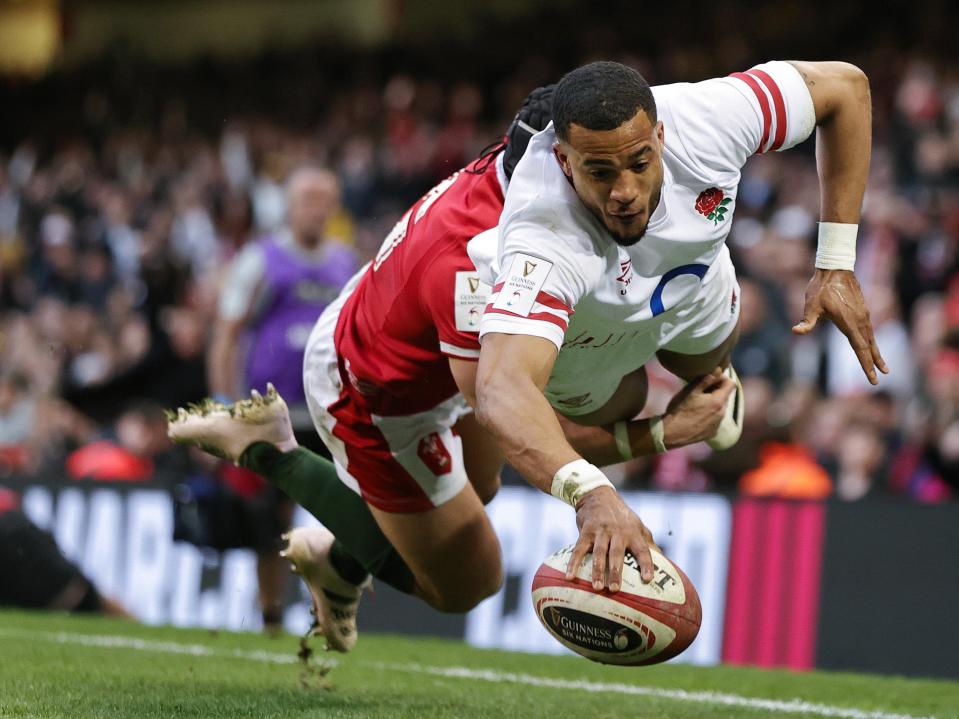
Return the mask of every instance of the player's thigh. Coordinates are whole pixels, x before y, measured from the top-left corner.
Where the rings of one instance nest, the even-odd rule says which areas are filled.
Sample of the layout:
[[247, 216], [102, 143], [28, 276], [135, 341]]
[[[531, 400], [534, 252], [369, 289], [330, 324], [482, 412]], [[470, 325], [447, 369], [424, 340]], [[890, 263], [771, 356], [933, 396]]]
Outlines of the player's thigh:
[[714, 348], [699, 354], [686, 354], [661, 348], [657, 353], [657, 358], [664, 368], [686, 381], [692, 381], [708, 373], [717, 367], [726, 367], [730, 362], [731, 353], [739, 337], [739, 324], [737, 319], [734, 327], [728, 336]]
[[465, 612], [498, 590], [504, 580], [499, 543], [482, 503], [471, 485], [467, 484], [455, 497], [432, 509], [413, 513], [393, 513], [371, 506], [371, 510], [382, 531], [410, 568], [416, 579], [418, 595], [440, 611]]
[[562, 414], [570, 421], [580, 425], [589, 426], [602, 426], [625, 420], [629, 420], [637, 416], [645, 406], [648, 393], [648, 380], [645, 367], [641, 367], [626, 375], [621, 379], [617, 388], [609, 399], [601, 408], [585, 414], [575, 415]]
[[480, 500], [484, 505], [493, 499], [501, 484], [501, 471], [505, 460], [505, 456], [494, 436], [479, 424], [473, 412], [459, 418], [454, 427], [455, 432], [459, 435], [462, 441], [463, 460], [469, 480]]

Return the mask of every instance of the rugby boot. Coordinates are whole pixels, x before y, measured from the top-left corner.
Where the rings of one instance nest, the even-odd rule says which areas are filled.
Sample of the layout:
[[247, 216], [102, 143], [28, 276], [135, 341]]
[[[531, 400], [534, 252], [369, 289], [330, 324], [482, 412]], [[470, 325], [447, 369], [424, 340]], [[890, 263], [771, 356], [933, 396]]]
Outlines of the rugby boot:
[[255, 442], [268, 442], [284, 452], [294, 449], [298, 446], [294, 436], [287, 405], [272, 384], [268, 384], [265, 396], [253, 389], [250, 397], [231, 404], [226, 404], [209, 399], [176, 411], [167, 411], [169, 438], [174, 442], [193, 445], [213, 455], [230, 460], [236, 463], [245, 449]]
[[727, 402], [725, 413], [717, 432], [707, 443], [710, 447], [716, 450], [724, 450], [734, 446], [741, 436], [745, 405], [744, 400], [743, 387], [735, 370], [731, 364], [723, 371], [727, 376], [735, 382], [735, 389], [730, 395]]
[[359, 585], [351, 583], [341, 577], [330, 562], [330, 551], [334, 541], [334, 535], [324, 527], [314, 526], [294, 529], [282, 536], [289, 543], [280, 555], [290, 560], [293, 566], [293, 571], [303, 578], [312, 596], [314, 613], [317, 625], [313, 634], [322, 634], [327, 642], [327, 649], [342, 652], [350, 652], [358, 638], [356, 620], [359, 601], [363, 590], [371, 586], [370, 576]]

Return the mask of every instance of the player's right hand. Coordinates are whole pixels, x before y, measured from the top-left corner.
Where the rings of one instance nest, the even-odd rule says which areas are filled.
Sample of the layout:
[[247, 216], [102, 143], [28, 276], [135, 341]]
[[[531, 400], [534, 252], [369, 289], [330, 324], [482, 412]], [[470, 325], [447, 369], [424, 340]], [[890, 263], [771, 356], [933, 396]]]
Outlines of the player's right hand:
[[663, 418], [664, 442], [668, 448], [678, 447], [710, 439], [715, 436], [724, 417], [729, 396], [736, 388], [735, 382], [723, 372], [722, 368], [718, 367], [696, 382], [686, 386], [676, 394], [670, 402]]
[[642, 580], [647, 583], [653, 579], [653, 562], [648, 547], [656, 546], [651, 534], [636, 514], [626, 506], [617, 492], [610, 486], [596, 488], [585, 494], [576, 507], [577, 524], [580, 532], [567, 569], [566, 578], [572, 580], [576, 570], [582, 563], [588, 553], [592, 552], [592, 581], [594, 589], [600, 590], [606, 587], [612, 592], [618, 592], [621, 586], [625, 554], [627, 548], [638, 561]]

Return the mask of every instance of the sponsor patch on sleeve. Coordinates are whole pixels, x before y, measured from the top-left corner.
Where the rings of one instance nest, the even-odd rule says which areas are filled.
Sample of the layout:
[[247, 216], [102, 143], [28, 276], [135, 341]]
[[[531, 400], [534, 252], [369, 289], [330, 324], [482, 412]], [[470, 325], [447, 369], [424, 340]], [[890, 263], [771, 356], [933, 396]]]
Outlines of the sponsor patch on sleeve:
[[551, 262], [535, 257], [521, 253], [514, 256], [510, 267], [493, 307], [523, 316], [529, 315], [540, 292], [553, 266]]
[[491, 290], [489, 285], [482, 282], [475, 271], [458, 271], [455, 276], [454, 305], [455, 326], [457, 331], [472, 332], [478, 332], [481, 318]]

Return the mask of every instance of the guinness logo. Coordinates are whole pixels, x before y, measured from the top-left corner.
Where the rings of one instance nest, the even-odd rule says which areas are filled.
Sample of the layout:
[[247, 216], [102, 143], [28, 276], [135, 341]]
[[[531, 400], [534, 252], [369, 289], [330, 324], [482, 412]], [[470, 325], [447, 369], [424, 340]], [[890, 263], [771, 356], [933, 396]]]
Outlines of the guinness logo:
[[480, 281], [478, 277], [467, 277], [468, 285], [471, 293], [476, 293], [480, 285]]
[[[632, 627], [627, 627], [609, 618], [567, 607], [548, 606], [541, 616], [549, 631], [555, 636], [572, 648], [578, 648], [601, 654], [612, 655], [629, 653], [634, 655], [650, 650], [654, 645], [655, 640], [646, 628], [641, 628], [642, 635]], [[643, 634], [649, 635], [647, 639]]]
[[523, 276], [526, 277], [530, 275], [534, 271], [538, 264], [530, 261], [525, 261], [524, 265]]

